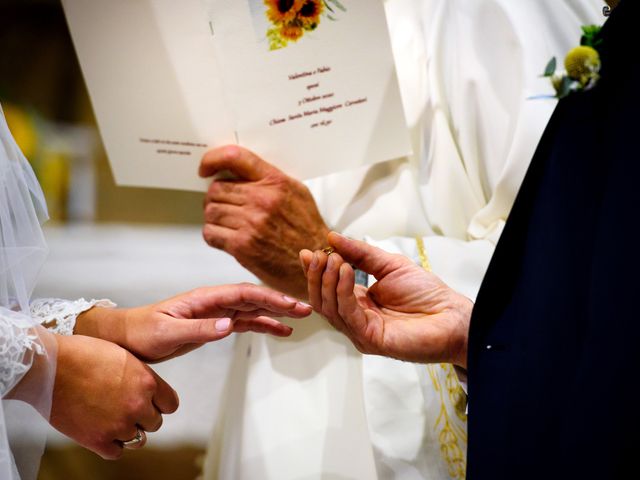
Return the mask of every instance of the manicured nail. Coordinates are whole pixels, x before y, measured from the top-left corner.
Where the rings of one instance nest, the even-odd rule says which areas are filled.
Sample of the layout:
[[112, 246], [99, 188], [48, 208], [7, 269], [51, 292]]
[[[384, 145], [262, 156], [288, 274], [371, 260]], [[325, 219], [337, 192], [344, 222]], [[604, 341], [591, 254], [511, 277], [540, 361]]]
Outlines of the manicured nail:
[[284, 297], [283, 295], [284, 300], [291, 303], [298, 303], [298, 300], [291, 297], [285, 295]]
[[230, 329], [231, 323], [231, 319], [229, 318], [222, 318], [218, 320], [217, 320], [215, 324], [215, 327], [218, 332], [225, 332]]
[[308, 304], [303, 302], [298, 302], [298, 305], [302, 306], [304, 308], [312, 308], [311, 305]]

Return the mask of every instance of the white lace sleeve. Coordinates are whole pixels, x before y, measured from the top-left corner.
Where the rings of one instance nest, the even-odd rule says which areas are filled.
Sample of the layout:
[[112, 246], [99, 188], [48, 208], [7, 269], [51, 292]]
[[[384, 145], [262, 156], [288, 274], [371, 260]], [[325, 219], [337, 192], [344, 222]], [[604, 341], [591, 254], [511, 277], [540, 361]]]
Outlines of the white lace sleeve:
[[117, 305], [106, 299], [87, 301], [83, 298], [73, 301], [50, 298], [34, 300], [30, 305], [31, 315], [49, 330], [57, 334], [69, 336], [73, 334], [74, 329], [77, 317], [82, 313], [94, 307], [113, 308]]
[[30, 362], [25, 362], [25, 358], [29, 352], [37, 354], [43, 354], [42, 347], [38, 341], [38, 337], [33, 330], [33, 327], [29, 329], [21, 315], [2, 309], [0, 311], [0, 397], [2, 397], [14, 387], [15, 385], [30, 368]]

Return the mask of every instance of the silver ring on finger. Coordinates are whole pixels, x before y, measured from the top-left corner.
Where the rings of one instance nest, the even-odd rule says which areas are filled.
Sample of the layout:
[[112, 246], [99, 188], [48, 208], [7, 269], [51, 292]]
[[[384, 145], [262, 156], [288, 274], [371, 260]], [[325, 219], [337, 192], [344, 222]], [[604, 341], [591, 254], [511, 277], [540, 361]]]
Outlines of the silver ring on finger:
[[123, 448], [128, 449], [135, 449], [139, 448], [141, 444], [143, 444], [146, 439], [146, 435], [145, 431], [138, 428], [135, 436], [130, 440], [122, 442]]

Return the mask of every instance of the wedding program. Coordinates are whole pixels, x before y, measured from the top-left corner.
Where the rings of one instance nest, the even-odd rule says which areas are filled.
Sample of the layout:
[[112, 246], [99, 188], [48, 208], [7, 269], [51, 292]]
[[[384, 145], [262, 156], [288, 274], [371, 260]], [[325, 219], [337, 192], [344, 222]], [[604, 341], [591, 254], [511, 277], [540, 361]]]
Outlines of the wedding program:
[[307, 179], [407, 155], [410, 147], [382, 1], [374, 0], [148, 0], [62, 0], [67, 19], [114, 175], [119, 185], [195, 190], [205, 190], [207, 182], [196, 175], [199, 161], [208, 148], [239, 143], [296, 178]]

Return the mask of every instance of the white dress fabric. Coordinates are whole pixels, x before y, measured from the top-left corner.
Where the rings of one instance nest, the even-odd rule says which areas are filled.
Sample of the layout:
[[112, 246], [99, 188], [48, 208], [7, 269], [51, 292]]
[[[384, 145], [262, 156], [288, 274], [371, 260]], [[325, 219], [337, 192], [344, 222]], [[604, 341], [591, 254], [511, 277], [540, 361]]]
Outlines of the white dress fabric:
[[0, 106], [0, 417], [0, 480], [31, 480], [36, 478], [46, 439], [46, 421], [49, 416], [56, 368], [57, 348], [55, 334], [72, 335], [77, 315], [95, 306], [114, 306], [111, 302], [104, 300], [97, 301], [45, 299], [29, 302], [38, 275], [48, 253], [41, 226], [47, 218], [46, 201], [33, 171], [11, 135]]
[[[600, 0], [387, 0], [385, 4], [408, 125], [412, 134], [415, 155], [358, 171], [327, 177], [308, 183], [329, 226], [356, 238], [363, 238], [389, 251], [400, 252], [421, 263], [421, 243], [434, 271], [451, 286], [473, 299], [539, 139], [555, 106], [554, 100], [534, 100], [529, 97], [552, 93], [551, 85], [539, 76], [552, 56], [562, 59], [569, 49], [579, 44], [581, 25], [603, 23]], [[234, 362], [226, 391], [226, 404], [214, 434], [205, 467], [205, 479], [464, 479], [466, 442], [465, 398], [451, 366], [420, 366], [359, 354], [318, 316], [295, 324], [295, 334], [287, 340], [245, 334], [237, 340]]]

